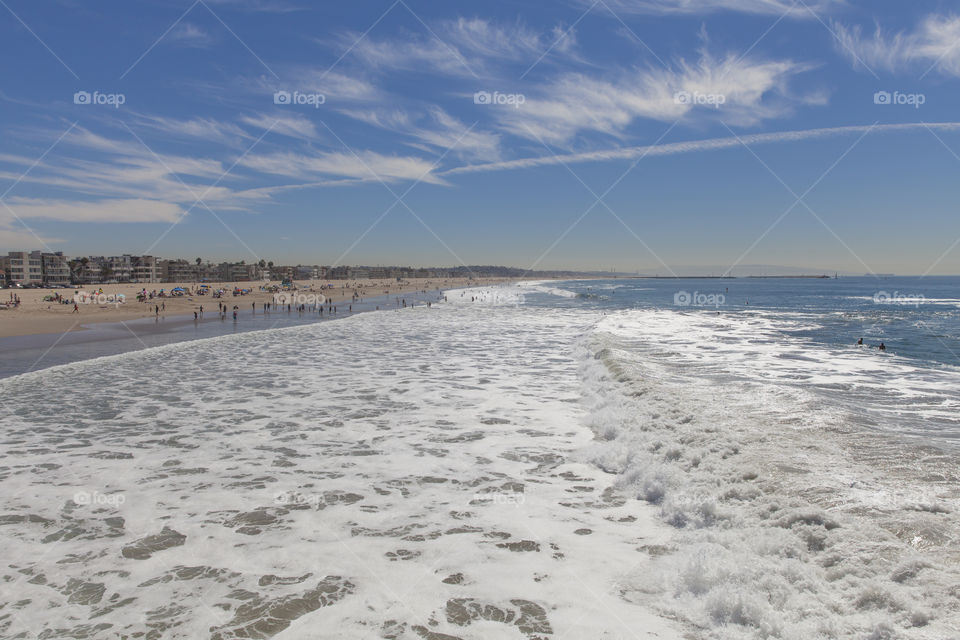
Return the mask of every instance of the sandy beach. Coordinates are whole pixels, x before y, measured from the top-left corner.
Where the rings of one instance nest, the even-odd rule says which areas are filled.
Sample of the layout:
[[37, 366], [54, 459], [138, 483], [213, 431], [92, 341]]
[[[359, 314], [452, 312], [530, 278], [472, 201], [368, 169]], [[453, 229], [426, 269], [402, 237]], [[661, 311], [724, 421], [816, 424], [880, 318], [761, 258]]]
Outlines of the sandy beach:
[[[216, 310], [219, 302], [225, 302], [231, 309], [235, 305], [244, 310], [274, 301], [274, 293], [260, 289], [280, 283], [273, 282], [233, 282], [207, 283], [211, 290], [224, 289], [228, 293], [216, 300], [211, 294], [197, 295], [199, 283], [161, 283], [94, 285], [69, 289], [7, 289], [0, 291], [0, 303], [8, 302], [11, 294], [18, 296], [22, 304], [15, 308], [0, 308], [0, 337], [61, 333], [81, 330], [91, 323], [124, 321], [156, 316], [155, 305], [162, 305], [161, 317], [190, 316], [202, 306], [205, 313]], [[303, 294], [321, 294], [334, 303], [352, 300], [355, 293], [363, 298], [385, 295], [401, 295], [407, 293], [503, 283], [512, 280], [492, 278], [435, 278], [404, 280], [329, 280], [296, 281], [297, 292]], [[144, 302], [137, 302], [137, 294], [144, 289], [149, 293], [164, 290], [167, 294], [178, 286], [191, 293], [177, 297], [155, 297]], [[76, 313], [72, 302], [75, 292], [97, 293], [102, 290], [102, 295], [87, 303], [79, 303]], [[67, 304], [44, 299], [57, 293], [71, 302]], [[235, 288], [252, 290], [248, 294], [235, 296], [231, 294]], [[122, 295], [125, 300], [119, 304], [101, 301], [115, 299]]]

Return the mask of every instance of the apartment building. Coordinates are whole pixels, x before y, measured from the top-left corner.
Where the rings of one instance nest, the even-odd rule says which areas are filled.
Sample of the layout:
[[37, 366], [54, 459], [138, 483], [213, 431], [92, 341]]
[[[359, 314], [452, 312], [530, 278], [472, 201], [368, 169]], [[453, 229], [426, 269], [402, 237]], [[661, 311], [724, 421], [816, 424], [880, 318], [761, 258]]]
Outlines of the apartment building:
[[56, 252], [52, 253], [41, 253], [41, 265], [43, 285], [49, 287], [53, 286], [60, 287], [69, 286], [71, 283], [71, 272], [67, 257], [61, 252]]
[[131, 281], [137, 283], [154, 283], [159, 281], [157, 259], [152, 256], [132, 256], [132, 264]]
[[42, 267], [43, 263], [42, 256], [40, 251], [27, 252], [28, 251], [13, 251], [8, 253], [7, 260], [5, 261], [8, 265], [7, 270], [10, 282], [24, 285], [29, 284], [34, 284], [41, 285], [43, 281]]

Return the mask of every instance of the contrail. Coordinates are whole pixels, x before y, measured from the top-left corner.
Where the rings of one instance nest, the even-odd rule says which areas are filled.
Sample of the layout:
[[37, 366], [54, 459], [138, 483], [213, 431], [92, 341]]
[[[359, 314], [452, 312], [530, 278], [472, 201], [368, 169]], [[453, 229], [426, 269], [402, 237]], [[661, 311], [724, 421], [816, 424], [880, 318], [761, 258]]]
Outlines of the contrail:
[[960, 123], [948, 122], [944, 123], [915, 123], [848, 126], [745, 135], [738, 137], [715, 138], [646, 146], [631, 147], [591, 152], [546, 156], [491, 163], [470, 165], [449, 169], [436, 175], [447, 175], [529, 168], [540, 166], [629, 159], [645, 156], [668, 155], [723, 149], [741, 145], [762, 144], [797, 141], [863, 133], [867, 131], [882, 132], [910, 131], [920, 129], [945, 130], [949, 131], [960, 130]]

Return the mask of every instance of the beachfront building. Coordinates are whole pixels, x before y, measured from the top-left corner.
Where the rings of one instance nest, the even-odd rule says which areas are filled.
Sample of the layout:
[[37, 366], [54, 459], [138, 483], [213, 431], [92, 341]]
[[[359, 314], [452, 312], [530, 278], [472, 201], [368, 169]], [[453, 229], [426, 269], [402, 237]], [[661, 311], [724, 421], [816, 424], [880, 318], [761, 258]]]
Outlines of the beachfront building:
[[43, 285], [47, 287], [68, 287], [71, 283], [71, 272], [67, 257], [61, 252], [55, 252], [51, 253], [41, 253], [41, 268]]
[[198, 274], [197, 265], [184, 259], [169, 259], [159, 261], [158, 270], [159, 279], [163, 282], [174, 283], [192, 282], [198, 279]]
[[10, 282], [23, 285], [32, 284], [39, 285], [43, 284], [42, 263], [41, 251], [26, 252], [28, 251], [9, 251], [6, 261], [7, 265], [7, 272]]
[[280, 266], [274, 265], [270, 270], [270, 274], [273, 279], [283, 281], [297, 279], [297, 268], [292, 266]]
[[238, 263], [229, 263], [225, 262], [220, 264], [217, 269], [217, 279], [224, 282], [244, 282], [257, 281], [263, 279], [265, 270], [256, 264], [247, 264], [243, 261]]
[[132, 261], [131, 282], [138, 283], [154, 283], [159, 281], [157, 259], [152, 256], [132, 256]]
[[122, 256], [113, 256], [106, 258], [104, 262], [106, 268], [102, 268], [102, 283], [127, 283], [131, 281], [133, 270], [133, 260], [131, 255], [127, 254]]
[[295, 279], [300, 280], [311, 280], [320, 278], [320, 268], [316, 265], [298, 265], [294, 268], [295, 272]]

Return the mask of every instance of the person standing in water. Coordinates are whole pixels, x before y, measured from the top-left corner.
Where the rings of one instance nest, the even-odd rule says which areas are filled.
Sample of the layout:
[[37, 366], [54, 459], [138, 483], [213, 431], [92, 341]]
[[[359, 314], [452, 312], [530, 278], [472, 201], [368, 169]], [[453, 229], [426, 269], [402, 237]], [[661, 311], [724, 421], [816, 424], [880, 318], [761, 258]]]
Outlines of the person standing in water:
[[886, 347], [884, 343], [882, 342], [881, 342], [878, 348], [881, 351], [886, 351]]

